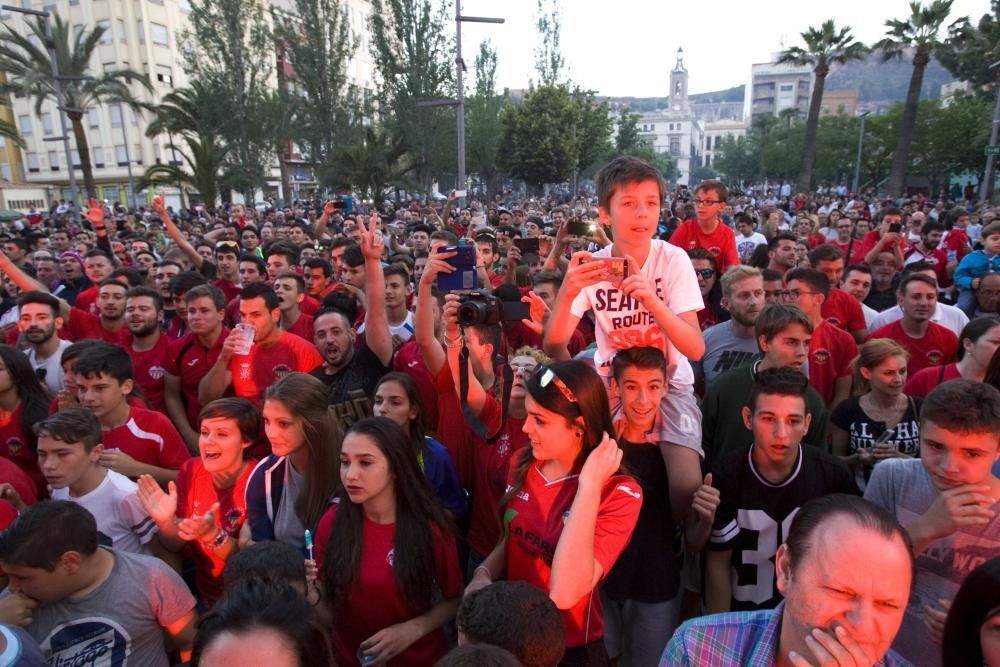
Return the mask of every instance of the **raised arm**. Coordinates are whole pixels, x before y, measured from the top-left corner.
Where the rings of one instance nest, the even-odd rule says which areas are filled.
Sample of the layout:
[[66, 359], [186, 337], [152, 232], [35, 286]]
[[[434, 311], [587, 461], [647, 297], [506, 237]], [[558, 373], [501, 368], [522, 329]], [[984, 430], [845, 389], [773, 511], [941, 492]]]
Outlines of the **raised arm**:
[[[51, 293], [48, 287], [29, 275], [19, 267], [2, 251], [0, 251], [0, 273], [6, 274], [23, 292], [34, 291], [39, 291], [47, 293]], [[72, 308], [69, 303], [60, 297], [56, 296], [60, 304], [60, 315], [67, 323], [71, 315]]]
[[441, 273], [451, 273], [455, 269], [446, 260], [456, 255], [455, 251], [444, 253], [433, 253], [429, 255], [420, 283], [420, 287], [418, 291], [418, 304], [415, 315], [415, 335], [421, 355], [431, 375], [437, 377], [447, 360], [445, 353], [441, 348], [440, 342], [435, 334], [432, 307], [434, 297], [432, 293], [437, 277]]
[[204, 261], [184, 235], [175, 224], [167, 213], [165, 207], [163, 194], [159, 193], [152, 201], [152, 207], [159, 216], [168, 234], [176, 245], [187, 255], [196, 269], [200, 270]]
[[362, 216], [358, 216], [358, 224], [361, 230], [361, 249], [365, 259], [367, 305], [365, 313], [365, 341], [370, 350], [376, 355], [384, 366], [388, 366], [392, 360], [394, 349], [385, 306], [385, 282], [381, 259], [384, 246], [384, 241], [379, 226], [379, 218], [377, 213], [373, 213], [367, 229]]

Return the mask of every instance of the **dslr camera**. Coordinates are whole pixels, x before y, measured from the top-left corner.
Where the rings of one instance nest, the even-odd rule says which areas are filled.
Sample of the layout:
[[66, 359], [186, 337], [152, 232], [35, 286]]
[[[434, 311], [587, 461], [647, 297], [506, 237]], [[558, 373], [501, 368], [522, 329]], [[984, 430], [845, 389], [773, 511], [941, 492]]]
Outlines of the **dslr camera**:
[[518, 321], [528, 318], [529, 304], [519, 302], [503, 301], [492, 295], [479, 291], [475, 291], [461, 296], [457, 313], [459, 326], [465, 327], [479, 325], [491, 325], [506, 321]]

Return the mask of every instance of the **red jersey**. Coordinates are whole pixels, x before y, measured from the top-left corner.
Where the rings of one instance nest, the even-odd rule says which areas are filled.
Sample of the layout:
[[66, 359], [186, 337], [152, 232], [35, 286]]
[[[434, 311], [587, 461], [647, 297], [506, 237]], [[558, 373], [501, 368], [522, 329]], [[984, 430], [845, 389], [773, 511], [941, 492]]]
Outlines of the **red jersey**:
[[232, 376], [232, 383], [236, 396], [247, 398], [261, 406], [265, 389], [289, 372], [299, 372], [308, 373], [322, 364], [323, 360], [313, 345], [286, 331], [282, 331], [278, 340], [266, 348], [256, 343], [252, 345], [250, 354], [233, 356], [228, 367]]
[[36, 446], [34, 439], [28, 437], [22, 429], [21, 416], [24, 402], [20, 402], [6, 420], [0, 421], [0, 456], [7, 459], [19, 468], [31, 481], [35, 487], [35, 497], [45, 497], [47, 487], [45, 479], [41, 473], [38, 464]]
[[155, 345], [149, 351], [139, 352], [134, 350], [131, 336], [124, 347], [132, 360], [134, 377], [135, 381], [146, 397], [151, 409], [166, 414], [166, 407], [164, 399], [164, 379], [167, 372], [168, 360], [168, 351], [170, 340], [164, 335], [160, 335]]
[[239, 297], [241, 290], [241, 286], [233, 283], [223, 278], [220, 278], [212, 282], [212, 285], [218, 288], [224, 295], [227, 301], [235, 299]]
[[970, 241], [967, 234], [964, 230], [954, 228], [947, 231], [941, 243], [941, 247], [950, 259], [953, 255], [956, 261], [960, 262], [964, 256], [968, 254], [972, 251]]
[[[237, 539], [247, 516], [245, 495], [247, 483], [255, 467], [255, 461], [249, 461], [234, 486], [222, 490], [214, 486], [211, 474], [205, 470], [202, 460], [198, 457], [188, 459], [182, 466], [175, 483], [177, 488], [177, 504], [176, 517], [181, 518], [201, 516], [208, 512], [217, 501], [221, 507], [215, 518], [215, 524], [233, 539]], [[189, 552], [193, 557], [196, 568], [196, 588], [207, 606], [211, 606], [223, 593], [222, 573], [226, 562], [220, 559], [214, 551], [207, 551], [189, 543]]]
[[125, 324], [115, 331], [109, 331], [102, 324], [102, 320], [96, 315], [74, 308], [69, 319], [65, 324], [64, 328], [66, 339], [75, 342], [87, 339], [97, 339], [121, 347], [125, 346], [131, 338], [131, 334]]
[[314, 318], [310, 315], [300, 312], [299, 317], [293, 325], [284, 330], [289, 333], [293, 334], [303, 339], [312, 345], [314, 340], [314, 333], [313, 324]]
[[697, 312], [697, 315], [700, 328], [702, 332], [718, 323], [718, 316], [710, 306], [706, 306]]
[[[344, 610], [336, 620], [333, 635], [337, 663], [341, 665], [358, 665], [357, 653], [361, 643], [387, 627], [410, 620], [427, 610], [415, 609], [408, 604], [398, 587], [393, 569], [395, 524], [381, 525], [364, 518], [362, 530], [361, 560], [358, 576], [343, 606]], [[435, 584], [443, 599], [452, 599], [461, 595], [463, 584], [458, 562], [455, 538], [445, 534], [436, 525], [431, 524]], [[439, 628], [420, 638], [388, 663], [389, 667], [436, 664], [449, 649], [443, 628]], [[331, 533], [338, 507], [334, 504], [322, 517], [316, 530], [315, 553], [317, 566], [322, 571], [325, 549]]]
[[865, 248], [866, 246], [865, 242], [861, 240], [855, 240], [842, 244], [835, 240], [827, 242], [828, 244], [837, 247], [844, 254], [845, 260], [845, 266], [858, 263], [864, 263], [866, 252]]
[[740, 260], [736, 248], [735, 233], [719, 220], [717, 227], [711, 234], [707, 234], [702, 231], [696, 220], [686, 220], [680, 224], [670, 237], [669, 242], [687, 251], [696, 248], [701, 248], [706, 250], [714, 256], [718, 265], [718, 272], [721, 276], [729, 266], [740, 265]]
[[868, 339], [879, 338], [890, 338], [904, 347], [909, 352], [908, 375], [913, 376], [925, 368], [946, 364], [953, 360], [958, 343], [957, 336], [950, 330], [933, 322], [929, 322], [927, 331], [922, 338], [912, 338], [904, 332], [901, 319], [878, 329], [870, 334]]
[[836, 379], [853, 375], [852, 363], [858, 352], [854, 338], [849, 334], [839, 329], [828, 320], [824, 320], [812, 335], [808, 357], [809, 363], [809, 380], [811, 385], [822, 397], [828, 408], [832, 407]]
[[17, 464], [4, 456], [0, 456], [0, 483], [10, 484], [15, 490], [23, 503], [28, 506], [32, 505], [38, 500], [40, 491], [45, 491], [44, 486], [40, 489], [38, 483], [33, 479]]
[[238, 297], [229, 301], [224, 312], [224, 322], [227, 327], [234, 327], [241, 319], [239, 308], [240, 300]]
[[[866, 255], [876, 246], [881, 239], [881, 234], [879, 229], [874, 229], [865, 236], [862, 242], [865, 254]], [[897, 242], [888, 244], [882, 249], [887, 252], [894, 252], [896, 243], [903, 242], [903, 249], [905, 252], [905, 233], [901, 232], [900, 238]]]
[[137, 407], [131, 407], [126, 423], [113, 429], [104, 431], [103, 443], [106, 450], [119, 450], [140, 462], [149, 465], [177, 471], [191, 456], [186, 446], [175, 428], [168, 418], [161, 413]]
[[[508, 581], [524, 581], [546, 592], [550, 591], [551, 567], [556, 548], [578, 489], [578, 475], [573, 475], [554, 481], [546, 480], [535, 462], [529, 466], [523, 487], [504, 509], [505, 531], [508, 539], [506, 551], [506, 576]], [[606, 576], [631, 538], [642, 503], [642, 487], [630, 477], [616, 474], [606, 482], [602, 490], [594, 536], [594, 556]], [[603, 637], [603, 611], [596, 587], [571, 608], [560, 610], [565, 626], [566, 647], [582, 646]]]
[[198, 385], [218, 359], [230, 329], [224, 327], [221, 334], [212, 348], [205, 348], [194, 333], [189, 333], [179, 340], [170, 342], [168, 350], [166, 372], [180, 379], [180, 387], [187, 417], [191, 428], [197, 429], [198, 419], [202, 406], [198, 399]]
[[945, 250], [938, 248], [926, 253], [914, 246], [907, 249], [904, 253], [904, 265], [915, 262], [925, 262], [932, 265], [938, 282], [938, 287], [947, 287], [952, 284], [952, 280], [947, 269], [948, 260], [948, 256]]
[[321, 305], [316, 299], [309, 295], [305, 295], [304, 299], [300, 305], [300, 311], [304, 314], [312, 316], [320, 309]]
[[[527, 346], [542, 350], [542, 335], [535, 333], [518, 320], [505, 330], [509, 351], [512, 353], [521, 347]], [[577, 328], [573, 332], [567, 346], [571, 356], [575, 356], [587, 347], [582, 332]]]
[[189, 333], [189, 330], [184, 320], [175, 316], [171, 320], [166, 332], [163, 334], [172, 341], [181, 339]]
[[436, 384], [424, 361], [415, 337], [413, 337], [401, 346], [393, 357], [392, 366], [393, 371], [406, 373], [415, 381], [422, 401], [424, 422], [428, 432], [437, 433], [439, 424], [438, 397]]
[[100, 286], [94, 285], [78, 293], [73, 307], [96, 316], [99, 312], [97, 305], [98, 290]]
[[[481, 555], [488, 555], [499, 541], [502, 534], [499, 513], [500, 501], [506, 491], [508, 474], [512, 459], [516, 459], [518, 452], [530, 442], [523, 430], [525, 419], [508, 416], [505, 429], [496, 442], [491, 445], [480, 438], [475, 438], [473, 447], [474, 468], [469, 529], [467, 539], [471, 548]], [[501, 416], [500, 403], [492, 397], [488, 397], [478, 418], [491, 431], [496, 429]]]
[[925, 368], [910, 376], [904, 388], [904, 392], [907, 396], [924, 398], [936, 387], [942, 383], [961, 378], [956, 362], [945, 365], [941, 365]]
[[468, 425], [463, 416], [461, 405], [448, 362], [446, 361], [435, 380], [438, 400], [438, 414], [447, 417], [439, 420], [439, 427], [437, 431], [437, 439], [447, 448], [464, 487], [472, 489], [473, 479], [473, 469], [472, 442], [479, 437]]
[[830, 292], [822, 305], [821, 312], [824, 319], [849, 334], [866, 329], [867, 325], [860, 302], [839, 288], [831, 288]]

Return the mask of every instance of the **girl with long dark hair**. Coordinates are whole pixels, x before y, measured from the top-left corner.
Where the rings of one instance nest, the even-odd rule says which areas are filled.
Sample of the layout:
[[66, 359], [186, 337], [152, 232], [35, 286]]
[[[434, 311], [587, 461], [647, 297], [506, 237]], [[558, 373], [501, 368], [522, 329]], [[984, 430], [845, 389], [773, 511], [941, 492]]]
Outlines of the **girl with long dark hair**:
[[0, 455], [10, 460], [23, 470], [37, 486], [39, 498], [47, 497], [46, 482], [38, 467], [36, 450], [37, 439], [33, 431], [33, 424], [43, 420], [48, 414], [48, 395], [34, 372], [26, 355], [15, 347], [0, 344]]
[[330, 508], [321, 520], [316, 537], [316, 558], [322, 584], [333, 611], [336, 659], [339, 665], [379, 664], [398, 665], [434, 665], [449, 649], [442, 627], [457, 611], [462, 582], [450, 521], [414, 457], [411, 438], [397, 423], [385, 417], [371, 417], [354, 424], [348, 431], [341, 446], [339, 502]]
[[992, 667], [1000, 667], [1000, 558], [994, 558], [982, 564], [970, 573], [962, 584], [951, 605], [944, 628], [942, 639], [943, 665], [962, 665]]
[[634, 529], [642, 501], [641, 487], [621, 470], [622, 451], [611, 436], [614, 431], [604, 384], [591, 365], [580, 361], [567, 361], [540, 368], [527, 382], [525, 433], [531, 442], [519, 456], [500, 508], [505, 533], [499, 544], [476, 570], [468, 590], [477, 590], [503, 575], [510, 581], [524, 580], [547, 592], [564, 617], [567, 651], [561, 665], [604, 665], [609, 662], [603, 640], [603, 613], [596, 589], [624, 549]]
[[373, 415], [386, 417], [394, 421], [410, 435], [413, 452], [420, 468], [424, 473], [442, 504], [458, 520], [464, 519], [469, 509], [468, 499], [447, 449], [438, 441], [428, 436], [425, 429], [423, 404], [416, 381], [407, 373], [391, 372], [381, 378], [375, 388], [373, 403]]
[[246, 505], [252, 541], [277, 540], [305, 550], [304, 531], [313, 531], [332, 500], [337, 486], [337, 459], [341, 438], [337, 419], [327, 407], [327, 387], [319, 380], [309, 374], [294, 372], [286, 375], [270, 386], [265, 393], [262, 413], [264, 430], [273, 452], [257, 464], [247, 485]]

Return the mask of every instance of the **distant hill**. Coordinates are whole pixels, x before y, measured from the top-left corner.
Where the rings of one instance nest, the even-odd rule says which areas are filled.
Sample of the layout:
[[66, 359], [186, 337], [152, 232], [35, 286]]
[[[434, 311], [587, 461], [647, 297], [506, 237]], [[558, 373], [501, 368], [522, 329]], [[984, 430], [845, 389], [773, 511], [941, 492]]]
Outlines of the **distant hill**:
[[[904, 101], [912, 71], [912, 56], [908, 54], [896, 59], [884, 62], [879, 54], [872, 54], [863, 60], [833, 66], [826, 82], [826, 90], [859, 90], [859, 103], [869, 106], [891, 105], [896, 102]], [[921, 93], [921, 97], [927, 99], [940, 97], [942, 85], [956, 79], [942, 64], [933, 58], [925, 69]]]
[[744, 100], [745, 92], [745, 85], [740, 85], [727, 89], [718, 91], [689, 95], [689, 103], [695, 103], [741, 102]]

